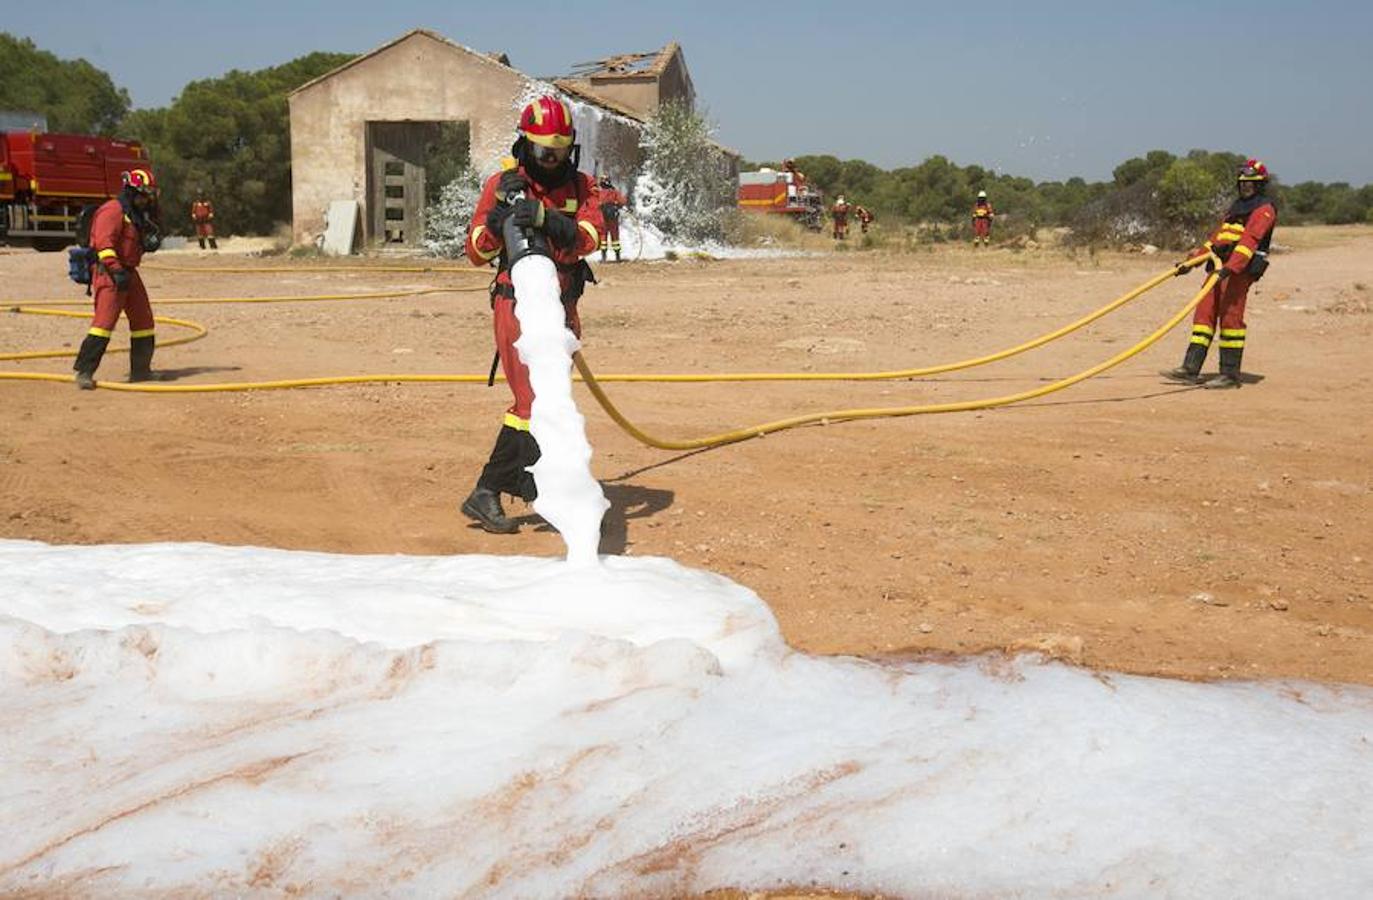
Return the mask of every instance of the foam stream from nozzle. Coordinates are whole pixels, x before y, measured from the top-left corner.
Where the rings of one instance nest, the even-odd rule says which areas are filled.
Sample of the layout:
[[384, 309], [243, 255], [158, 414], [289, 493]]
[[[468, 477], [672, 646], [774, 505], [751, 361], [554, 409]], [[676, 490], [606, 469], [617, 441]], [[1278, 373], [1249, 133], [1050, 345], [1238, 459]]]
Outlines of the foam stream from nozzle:
[[579, 342], [566, 327], [558, 275], [551, 258], [534, 253], [517, 260], [510, 270], [517, 300], [515, 310], [522, 332], [515, 346], [523, 363], [529, 368], [534, 397], [530, 430], [540, 446], [541, 459], [531, 468], [539, 494], [532, 507], [556, 529], [566, 542], [568, 562], [585, 565], [597, 563], [601, 520], [609, 504], [590, 470], [592, 451], [585, 433], [585, 421], [572, 398], [571, 355], [579, 349]]

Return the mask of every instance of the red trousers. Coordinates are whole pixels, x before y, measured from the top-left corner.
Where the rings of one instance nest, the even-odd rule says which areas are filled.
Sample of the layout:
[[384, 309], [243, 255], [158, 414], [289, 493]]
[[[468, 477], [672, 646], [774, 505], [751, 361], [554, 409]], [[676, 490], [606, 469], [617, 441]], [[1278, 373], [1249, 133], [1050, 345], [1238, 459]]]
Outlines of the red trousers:
[[1244, 319], [1244, 312], [1248, 291], [1254, 280], [1248, 275], [1243, 273], [1232, 275], [1222, 280], [1208, 293], [1195, 310], [1193, 321], [1194, 325], [1207, 325], [1214, 331], [1218, 323], [1220, 328], [1226, 331], [1238, 330], [1242, 332], [1246, 327]]
[[196, 233], [197, 237], [214, 237], [215, 235], [213, 222], [207, 221], [201, 222], [198, 220], [195, 224]]
[[127, 289], [121, 293], [116, 291], [113, 278], [98, 264], [92, 272], [92, 288], [94, 311], [91, 327], [92, 332], [107, 337], [115, 327], [122, 311], [127, 317], [132, 337], [142, 337], [153, 334], [155, 325], [148, 295], [137, 270], [131, 270]]
[[[527, 429], [531, 413], [534, 396], [528, 368], [520, 359], [514, 345], [521, 335], [521, 328], [515, 312], [515, 299], [499, 296], [494, 299], [493, 314], [495, 339], [503, 373], [512, 392], [514, 401], [507, 411], [506, 424]], [[565, 325], [577, 338], [582, 335], [577, 303], [563, 303], [565, 318]], [[520, 421], [510, 422], [511, 416]]]
[[973, 229], [976, 237], [989, 237], [991, 229], [991, 220], [988, 218], [973, 218]]
[[847, 231], [847, 220], [836, 217], [833, 224], [833, 237], [836, 239], [845, 239]]

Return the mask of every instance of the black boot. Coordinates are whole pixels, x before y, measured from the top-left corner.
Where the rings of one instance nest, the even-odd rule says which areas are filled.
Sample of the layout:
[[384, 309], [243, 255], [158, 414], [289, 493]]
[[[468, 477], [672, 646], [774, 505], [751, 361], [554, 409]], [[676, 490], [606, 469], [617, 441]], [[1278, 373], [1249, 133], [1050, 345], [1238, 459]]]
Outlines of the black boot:
[[103, 357], [109, 342], [109, 337], [100, 335], [88, 334], [85, 338], [79, 350], [73, 367], [76, 373], [75, 382], [80, 389], [87, 390], [94, 389], [96, 385], [94, 375]]
[[204, 237], [198, 237], [199, 249], [204, 250], [206, 249], [206, 243]]
[[1179, 383], [1192, 384], [1198, 383], [1201, 369], [1208, 351], [1208, 344], [1192, 343], [1188, 347], [1182, 365], [1172, 370], [1166, 370], [1160, 373], [1166, 378]]
[[478, 485], [461, 505], [461, 510], [465, 515], [479, 523], [483, 529], [490, 533], [501, 534], [510, 534], [518, 532], [518, 525], [507, 517], [500, 501], [499, 493]]
[[149, 335], [131, 338], [130, 351], [130, 367], [129, 382], [143, 382], [156, 379], [151, 369], [151, 363], [155, 348], [155, 336]]
[[1216, 378], [1207, 381], [1203, 386], [1208, 389], [1233, 389], [1241, 387], [1240, 370], [1243, 348], [1231, 348], [1222, 346], [1219, 351], [1219, 358], [1220, 375]]
[[478, 486], [497, 493], [506, 493], [529, 502], [537, 498], [537, 489], [533, 475], [526, 470], [539, 460], [541, 453], [537, 443], [529, 431], [504, 425], [499, 433], [487, 464], [478, 480]]
[[209, 238], [209, 245], [211, 250], [217, 250], [216, 238], [213, 236]]

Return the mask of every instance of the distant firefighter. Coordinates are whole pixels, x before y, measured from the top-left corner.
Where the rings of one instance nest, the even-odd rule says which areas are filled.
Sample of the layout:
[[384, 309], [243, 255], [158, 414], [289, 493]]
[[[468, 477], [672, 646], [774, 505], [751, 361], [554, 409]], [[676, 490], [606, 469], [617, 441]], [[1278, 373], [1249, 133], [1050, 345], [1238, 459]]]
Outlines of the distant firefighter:
[[806, 183], [806, 176], [796, 168], [796, 162], [789, 158], [783, 161], [783, 171], [791, 176], [791, 184], [799, 191]]
[[205, 250], [207, 241], [211, 250], [217, 250], [214, 222], [214, 210], [212, 202], [207, 198], [203, 190], [197, 190], [196, 197], [191, 207], [191, 217], [194, 224], [200, 249]]
[[831, 212], [833, 223], [833, 238], [837, 240], [846, 239], [850, 207], [841, 193], [831, 208]]
[[868, 209], [860, 204], [855, 206], [854, 213], [860, 225], [861, 233], [866, 234], [868, 231], [870, 223], [876, 218]]
[[987, 197], [986, 190], [979, 190], [973, 210], [972, 219], [974, 236], [973, 241], [975, 247], [980, 240], [984, 246], [989, 246], [993, 219], [995, 218], [995, 212]]
[[621, 261], [621, 248], [619, 222], [621, 210], [627, 206], [627, 199], [623, 194], [616, 190], [608, 177], [602, 177], [599, 182], [600, 190], [600, 206], [606, 229], [601, 238], [600, 247], [600, 259], [606, 262], [608, 249], [614, 252], [616, 262]]
[[[1237, 388], [1241, 386], [1240, 372], [1247, 331], [1244, 314], [1249, 287], [1262, 277], [1268, 266], [1268, 253], [1276, 220], [1275, 205], [1265, 193], [1270, 175], [1262, 161], [1251, 158], [1240, 167], [1237, 174], [1237, 198], [1228, 209], [1213, 236], [1177, 266], [1177, 275], [1184, 275], [1193, 268], [1195, 262], [1211, 253], [1222, 262], [1217, 282], [1195, 310], [1191, 337], [1181, 366], [1163, 373], [1168, 379], [1184, 383], [1199, 383], [1202, 366], [1219, 324], [1219, 377], [1204, 383], [1205, 388]], [[1214, 270], [1214, 263], [1208, 260], [1205, 267], [1208, 273]]]

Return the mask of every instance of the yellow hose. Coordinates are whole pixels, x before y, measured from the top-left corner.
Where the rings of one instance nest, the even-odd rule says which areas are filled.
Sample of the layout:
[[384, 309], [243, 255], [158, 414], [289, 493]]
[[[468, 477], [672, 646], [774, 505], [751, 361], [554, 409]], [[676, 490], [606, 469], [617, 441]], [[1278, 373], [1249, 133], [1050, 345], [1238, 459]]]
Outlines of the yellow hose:
[[627, 433], [642, 443], [658, 449], [680, 451], [697, 449], [731, 443], [782, 430], [820, 422], [908, 416], [984, 409], [1016, 403], [1053, 393], [1101, 373], [1136, 355], [1158, 341], [1196, 307], [1216, 282], [1216, 274], [1210, 274], [1204, 282], [1202, 289], [1164, 324], [1143, 340], [1107, 360], [1079, 373], [1044, 386], [995, 398], [900, 407], [846, 409], [802, 415], [701, 438], [685, 440], [671, 440], [653, 437], [635, 426], [614, 406], [579, 353], [574, 354], [573, 361], [588, 387], [607, 414]]
[[[667, 450], [689, 450], [735, 442], [789, 428], [822, 422], [974, 410], [1012, 404], [1056, 392], [1113, 367], [1150, 347], [1194, 309], [1214, 284], [1217, 276], [1210, 274], [1197, 294], [1151, 335], [1106, 361], [1077, 374], [1034, 389], [989, 399], [902, 407], [846, 409], [797, 416], [697, 439], [671, 440], [656, 438], [636, 427], [615, 406], [600, 385], [606, 382], [654, 382], [870, 380], [909, 378], [973, 367], [1004, 359], [1055, 340], [1082, 327], [1133, 300], [1172, 277], [1176, 270], [1168, 270], [1084, 317], [1037, 338], [995, 353], [957, 362], [919, 368], [872, 373], [742, 373], [711, 375], [659, 375], [619, 374], [596, 377], [579, 352], [572, 357], [579, 374], [608, 415], [629, 435], [649, 446]], [[192, 385], [133, 384], [97, 382], [103, 389], [144, 393], [198, 393], [282, 389], [342, 384], [383, 383], [478, 383], [487, 381], [482, 375], [387, 374]], [[237, 303], [369, 299], [473, 289], [436, 288], [401, 292], [287, 297], [164, 300], [159, 302], [206, 303], [226, 302]], [[85, 313], [31, 308], [38, 305], [75, 305], [66, 301], [43, 301], [9, 308], [11, 312], [86, 317]], [[166, 347], [203, 338], [208, 330], [195, 322], [156, 316], [157, 321], [193, 329], [197, 334], [167, 342]], [[0, 380], [73, 381], [72, 375], [0, 372]], [[75, 355], [69, 350], [0, 355], [0, 361]], [[1208, 259], [1201, 257], [1186, 264], [1189, 269]]]
[[[154, 322], [191, 329], [195, 333], [159, 343], [164, 347], [185, 344], [201, 339], [208, 334], [208, 328], [193, 321], [154, 315]], [[0, 360], [22, 360], [76, 356], [76, 352], [68, 349], [10, 353], [0, 353]], [[50, 309], [41, 309], [24, 306], [3, 307], [4, 312], [89, 319], [89, 313]], [[50, 380], [73, 381], [73, 376], [66, 375], [45, 377], [37, 373], [0, 373], [0, 379], [19, 380]], [[107, 352], [127, 352], [128, 347], [110, 347]]]
[[233, 273], [237, 274], [314, 272], [319, 273], [350, 272], [461, 273], [479, 274], [489, 278], [487, 270], [469, 266], [439, 266], [367, 265], [251, 267], [211, 266], [181, 266], [153, 263], [140, 266], [141, 270], [187, 273]]

